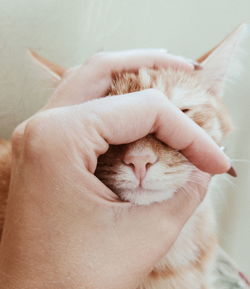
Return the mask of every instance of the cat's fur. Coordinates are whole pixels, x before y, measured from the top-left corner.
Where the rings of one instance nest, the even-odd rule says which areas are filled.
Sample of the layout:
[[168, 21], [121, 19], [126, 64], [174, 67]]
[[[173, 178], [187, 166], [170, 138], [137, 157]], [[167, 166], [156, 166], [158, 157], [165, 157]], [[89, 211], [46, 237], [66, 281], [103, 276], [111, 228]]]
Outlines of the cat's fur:
[[[228, 74], [228, 65], [235, 56], [235, 52], [245, 30], [244, 24], [215, 48], [198, 60], [203, 66], [203, 70], [189, 72], [176, 68], [171, 68], [162, 70], [148, 69], [142, 69], [137, 73], [124, 73], [114, 75], [112, 85], [109, 92], [110, 95], [122, 94], [150, 88], [155, 88], [163, 92], [167, 98], [197, 123], [220, 145], [224, 137], [231, 129], [230, 119], [222, 103], [223, 84]], [[101, 180], [124, 200], [137, 204], [145, 205], [170, 198], [177, 189], [182, 189], [184, 193], [191, 193], [185, 183], [190, 180], [191, 171], [197, 169], [191, 164], [178, 152], [172, 149], [156, 139], [152, 134], [133, 143], [119, 146], [110, 146], [109, 151], [100, 157], [95, 175]], [[200, 289], [211, 288], [210, 278], [217, 245], [214, 216], [208, 195], [196, 212], [187, 223], [170, 251], [152, 271], [140, 287], [145, 289]], [[3, 223], [4, 212], [10, 176], [10, 164], [11, 160], [10, 143], [1, 141], [0, 146], [0, 234]], [[138, 158], [150, 155], [155, 160], [147, 165], [147, 173], [142, 182], [143, 188], [137, 189], [138, 183], [131, 164], [124, 161], [128, 155]], [[55, 73], [60, 76], [53, 66], [39, 58], [38, 60], [51, 69]], [[199, 177], [190, 181], [199, 182]]]

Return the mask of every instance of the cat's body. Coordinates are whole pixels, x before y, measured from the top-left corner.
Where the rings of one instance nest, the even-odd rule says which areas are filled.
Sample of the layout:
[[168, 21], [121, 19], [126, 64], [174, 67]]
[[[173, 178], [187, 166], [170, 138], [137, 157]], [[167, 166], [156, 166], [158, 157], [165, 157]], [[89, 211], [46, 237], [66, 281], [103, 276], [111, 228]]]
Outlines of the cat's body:
[[[126, 93], [151, 88], [155, 88], [163, 92], [170, 101], [191, 118], [200, 126], [220, 145], [224, 137], [231, 129], [230, 119], [223, 106], [221, 98], [222, 86], [227, 68], [227, 62], [238, 43], [242, 32], [242, 27], [230, 36], [215, 49], [200, 59], [204, 66], [203, 70], [199, 71], [189, 72], [174, 67], [164, 70], [142, 69], [137, 73], [125, 73], [114, 75], [113, 81], [109, 94], [113, 95]], [[133, 143], [119, 146], [111, 146], [107, 153], [99, 158], [95, 175], [124, 200], [141, 205], [147, 205], [153, 202], [157, 202], [171, 198], [176, 190], [180, 189], [185, 193], [192, 193], [186, 182], [199, 182], [199, 177], [192, 179], [192, 172], [198, 169], [189, 163], [183, 155], [167, 146], [151, 135], [144, 138]], [[139, 288], [144, 289], [202, 289], [213, 288], [210, 281], [213, 262], [216, 255], [217, 242], [214, 215], [208, 194], [204, 201], [187, 223], [169, 252], [155, 267]], [[0, 143], [0, 234], [10, 176], [10, 163], [11, 155], [9, 143]]]
[[[188, 193], [187, 182], [191, 180], [191, 174], [196, 168], [185, 159], [181, 154], [162, 143], [153, 136], [148, 136], [132, 144], [120, 146], [111, 146], [108, 152], [99, 158], [96, 174], [100, 179], [123, 199], [138, 204], [146, 205], [156, 201], [160, 201], [170, 198], [176, 190], [182, 188], [183, 193]], [[210, 196], [208, 195], [196, 212], [185, 226], [172, 248], [146, 279], [141, 288], [148, 288], [166, 289], [181, 288], [185, 289], [194, 288], [211, 288], [210, 279], [210, 273], [213, 267], [213, 263], [217, 246], [216, 232], [213, 209], [210, 202]], [[172, 69], [161, 71], [146, 69], [141, 69], [138, 74], [123, 74], [115, 77], [109, 94], [114, 95], [153, 87], [161, 91], [177, 106], [208, 132], [219, 145], [223, 137], [231, 128], [229, 119], [226, 113], [220, 114], [224, 110], [219, 98], [215, 102], [215, 98], [204, 90], [197, 79], [197, 71], [192, 74]], [[149, 160], [152, 155], [156, 156], [157, 161], [149, 167], [141, 185], [144, 189], [144, 193], [134, 188], [137, 184], [133, 169], [125, 161], [134, 154], [137, 158], [144, 157]], [[195, 183], [200, 179], [193, 179]], [[133, 163], [133, 159], [129, 158], [130, 162]]]

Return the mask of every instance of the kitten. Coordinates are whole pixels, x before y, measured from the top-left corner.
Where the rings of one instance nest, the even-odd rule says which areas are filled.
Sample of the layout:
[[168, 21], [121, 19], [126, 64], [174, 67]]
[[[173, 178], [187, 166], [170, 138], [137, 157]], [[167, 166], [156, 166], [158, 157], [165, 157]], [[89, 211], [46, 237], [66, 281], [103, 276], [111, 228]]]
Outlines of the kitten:
[[[125, 73], [115, 74], [110, 88], [109, 95], [123, 94], [150, 88], [155, 88], [163, 92], [169, 100], [200, 126], [220, 145], [225, 137], [231, 130], [231, 123], [230, 118], [223, 105], [222, 98], [224, 82], [228, 77], [228, 71], [229, 65], [237, 53], [237, 48], [246, 29], [246, 25], [242, 25], [213, 49], [197, 60], [203, 65], [203, 70], [189, 72], [176, 68], [171, 68], [158, 70], [142, 68], [138, 73]], [[140, 205], [146, 205], [171, 198], [177, 189], [181, 189], [184, 193], [188, 193], [190, 189], [186, 185], [188, 181], [199, 182], [199, 178], [190, 180], [191, 173], [196, 169], [183, 155], [164, 144], [152, 135], [148, 135], [142, 139], [127, 145], [111, 146], [105, 154], [99, 157], [95, 175], [123, 200]], [[169, 252], [155, 267], [138, 289], [188, 289], [195, 288], [199, 289], [212, 288], [211, 279], [211, 273], [216, 254], [217, 242], [214, 215], [208, 194], [206, 198], [185, 226]], [[10, 174], [10, 144], [3, 141], [0, 145], [0, 227], [2, 227]], [[61, 68], [33, 53], [36, 60], [60, 78], [63, 74]]]

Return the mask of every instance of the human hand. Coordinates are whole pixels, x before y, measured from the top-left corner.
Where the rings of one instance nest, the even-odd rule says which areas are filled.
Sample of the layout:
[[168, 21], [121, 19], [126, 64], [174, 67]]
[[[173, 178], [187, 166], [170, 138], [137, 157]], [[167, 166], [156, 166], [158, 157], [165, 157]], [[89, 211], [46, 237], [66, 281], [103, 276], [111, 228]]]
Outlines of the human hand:
[[[154, 265], [169, 249], [187, 220], [204, 197], [209, 176], [203, 172], [203, 182], [199, 185], [192, 184], [193, 190], [188, 196], [177, 192], [171, 200], [147, 206], [136, 206], [121, 201], [93, 175], [98, 156], [106, 151], [109, 144], [119, 144], [134, 141], [150, 133], [155, 133], [159, 139], [182, 152], [201, 169], [206, 169], [210, 173], [221, 173], [227, 171], [230, 165], [226, 157], [200, 128], [179, 111], [157, 90], [149, 90], [127, 95], [105, 98], [78, 104], [87, 99], [90, 92], [93, 98], [104, 96], [107, 84], [111, 78], [110, 70], [116, 71], [116, 58], [113, 69], [108, 70], [108, 76], [103, 75], [103, 82], [98, 80], [99, 85], [80, 86], [87, 72], [88, 63], [76, 73], [69, 74], [55, 93], [44, 111], [39, 113], [18, 127], [13, 137], [13, 164], [12, 177], [6, 221], [0, 255], [0, 268], [2, 273], [0, 279], [6, 288], [119, 288], [135, 288]], [[97, 65], [91, 79], [95, 80], [104, 68]], [[143, 64], [143, 60], [138, 66], [128, 66], [125, 70], [136, 69]], [[167, 54], [155, 54], [167, 62]], [[202, 162], [204, 153], [208, 154], [207, 163]], [[188, 69], [192, 69], [189, 64], [184, 64]], [[150, 67], [155, 56], [151, 56]], [[146, 63], [150, 57], [144, 56]], [[56, 104], [65, 107], [56, 108]], [[147, 121], [142, 117], [147, 114]], [[138, 124], [135, 128], [135, 118]], [[179, 134], [180, 130], [186, 134]]]

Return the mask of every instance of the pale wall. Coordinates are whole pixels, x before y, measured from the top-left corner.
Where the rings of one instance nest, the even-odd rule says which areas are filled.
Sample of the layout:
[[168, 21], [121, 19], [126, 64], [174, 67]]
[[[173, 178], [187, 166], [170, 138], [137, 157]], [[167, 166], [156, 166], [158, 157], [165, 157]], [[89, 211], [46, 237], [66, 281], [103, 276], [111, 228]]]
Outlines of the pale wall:
[[[52, 91], [52, 87], [43, 74], [36, 68], [32, 67], [26, 55], [26, 48], [30, 47], [38, 51], [45, 56], [66, 66], [71, 66], [79, 63], [94, 52], [100, 50], [114, 50], [144, 47], [164, 47], [175, 53], [195, 58], [213, 46], [240, 23], [250, 19], [250, 0], [211, 0], [207, 1], [199, 0], [129, 0], [123, 1], [107, 0], [103, 1], [71, 0], [0, 0], [0, 132], [0, 136], [8, 137], [15, 126], [22, 120], [26, 118], [39, 108]], [[226, 94], [226, 101], [236, 124], [236, 130], [228, 143], [228, 154], [234, 159], [240, 159], [244, 161], [234, 162], [239, 174], [237, 179], [229, 179], [230, 183], [224, 181], [224, 206], [221, 206], [221, 226], [220, 233], [222, 244], [240, 265], [242, 269], [250, 274], [250, 200], [250, 155], [249, 151], [250, 143], [250, 58], [249, 53], [244, 59], [244, 65], [245, 69], [239, 81], [229, 88]], [[244, 48], [248, 53], [250, 46], [250, 40], [248, 40]], [[220, 188], [216, 195], [222, 195]]]

